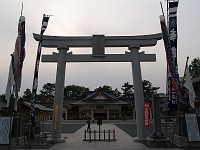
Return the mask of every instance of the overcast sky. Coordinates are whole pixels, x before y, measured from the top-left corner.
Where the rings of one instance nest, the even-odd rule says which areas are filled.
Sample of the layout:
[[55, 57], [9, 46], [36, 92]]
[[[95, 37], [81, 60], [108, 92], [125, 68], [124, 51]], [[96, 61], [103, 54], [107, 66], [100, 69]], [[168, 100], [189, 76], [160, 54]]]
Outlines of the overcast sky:
[[[4, 94], [6, 89], [10, 60], [10, 54], [13, 53], [17, 32], [18, 19], [20, 15], [22, 1], [24, 5], [23, 14], [26, 18], [26, 56], [23, 69], [22, 85], [20, 95], [28, 88], [32, 89], [33, 76], [38, 43], [33, 38], [32, 33], [39, 33], [43, 14], [54, 15], [50, 18], [47, 30], [45, 32], [46, 35], [66, 36], [78, 36], [83, 35], [92, 36], [93, 34], [116, 35], [137, 35], [152, 34], [161, 32], [159, 17], [161, 13], [160, 1], [163, 3], [164, 10], [166, 14], [166, 1], [164, 0], [0, 0], [0, 42], [0, 94]], [[120, 90], [122, 85], [126, 82], [133, 84], [132, 76], [131, 63], [68, 63], [66, 67], [65, 86], [73, 84], [88, 87], [91, 91], [100, 86], [107, 85]], [[183, 77], [183, 73], [186, 57], [190, 56], [189, 63], [195, 58], [200, 56], [199, 48], [200, 46], [200, 21], [199, 17], [200, 11], [199, 7], [200, 5], [200, 0], [180, 0], [178, 10], [178, 59], [179, 75]], [[140, 51], [151, 54], [156, 54], [157, 62], [141, 63], [142, 77], [143, 80], [149, 80], [155, 86], [160, 87], [159, 92], [166, 92], [166, 64], [164, 44], [161, 39], [155, 47], [141, 48]], [[56, 73], [56, 63], [40, 63], [38, 92], [46, 82], [55, 83]], [[69, 50], [74, 53], [91, 53], [91, 49], [85, 49], [78, 48]], [[107, 50], [106, 53], [124, 53], [127, 49], [112, 48]], [[50, 54], [58, 51], [55, 49], [50, 49], [42, 48], [42, 54]]]

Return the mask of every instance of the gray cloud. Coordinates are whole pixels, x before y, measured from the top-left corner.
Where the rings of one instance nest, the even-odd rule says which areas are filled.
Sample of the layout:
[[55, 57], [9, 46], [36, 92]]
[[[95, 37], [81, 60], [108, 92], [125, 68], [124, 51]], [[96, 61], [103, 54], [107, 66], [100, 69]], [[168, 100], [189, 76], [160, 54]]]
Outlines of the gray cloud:
[[[41, 0], [33, 0], [35, 1], [25, 0], [21, 1], [1, 0], [0, 5], [1, 12], [0, 17], [1, 21], [0, 26], [0, 50], [1, 54], [0, 65], [0, 93], [4, 93], [6, 88], [8, 71], [10, 59], [10, 55], [14, 50], [14, 45], [17, 34], [17, 26], [21, 8], [21, 3], [24, 2], [24, 9], [23, 14], [26, 18], [26, 57], [24, 63], [22, 85], [20, 95], [22, 95], [26, 88], [32, 88], [32, 84], [37, 46], [38, 43], [32, 38], [32, 33], [39, 33], [41, 25], [42, 17], [43, 13], [53, 15], [50, 19], [48, 27], [45, 34], [50, 35], [76, 36], [83, 35], [91, 36], [93, 34], [118, 35], [136, 35], [157, 33], [161, 31], [160, 29], [159, 16], [161, 13], [160, 4], [160, 0], [156, 0], [152, 1], [148, 0], [84, 0]], [[92, 90], [105, 84], [120, 89], [123, 83], [128, 82], [132, 83], [132, 78], [131, 63], [69, 63], [66, 68], [66, 78], [65, 85], [72, 84], [76, 84], [88, 87]], [[190, 61], [194, 58], [199, 57], [199, 43], [200, 39], [199, 34], [199, 29], [200, 24], [199, 17], [200, 11], [198, 7], [200, 6], [200, 1], [180, 1], [178, 12], [178, 61], [180, 77], [182, 76], [184, 68], [186, 57], [190, 55]], [[166, 76], [166, 68], [165, 53], [163, 41], [159, 41], [155, 47], [143, 48], [140, 50], [157, 55], [157, 61], [153, 63], [142, 63], [142, 78], [152, 82], [154, 86], [161, 87], [160, 92], [165, 92]], [[42, 87], [44, 83], [51, 82], [55, 82], [56, 70], [56, 64], [52, 63], [40, 63], [39, 80], [38, 92]], [[55, 49], [43, 49], [42, 54], [50, 54], [58, 51]], [[77, 49], [75, 50], [69, 50], [76, 53], [80, 53], [85, 50], [88, 54], [88, 50]], [[116, 49], [118, 53], [124, 52], [125, 50]], [[166, 5], [164, 0], [163, 1], [164, 10]], [[114, 48], [109, 50], [110, 53], [115, 50]]]

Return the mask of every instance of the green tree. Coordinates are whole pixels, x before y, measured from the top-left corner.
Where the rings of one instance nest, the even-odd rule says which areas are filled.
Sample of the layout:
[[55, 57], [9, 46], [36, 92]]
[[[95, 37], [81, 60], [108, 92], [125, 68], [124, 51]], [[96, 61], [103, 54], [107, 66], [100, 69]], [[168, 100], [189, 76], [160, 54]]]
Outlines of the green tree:
[[[161, 87], [154, 87], [151, 82], [147, 80], [143, 80], [142, 83], [143, 83], [143, 87], [144, 95], [152, 95], [153, 93], [157, 93], [157, 90]], [[125, 84], [124, 82], [124, 84], [121, 89], [122, 89], [123, 93], [122, 91], [122, 97], [125, 98], [133, 98], [134, 94], [134, 86], [129, 84], [127, 81]]]
[[111, 86], [105, 85], [102, 87], [96, 88], [94, 91], [96, 91], [100, 88], [103, 90], [101, 91], [105, 91], [104, 92], [112, 94], [112, 90], [113, 91]]
[[117, 98], [120, 97], [121, 97], [121, 92], [116, 88], [113, 92], [113, 96]]
[[101, 90], [115, 97], [120, 97], [121, 95], [122, 94], [118, 91], [117, 87], [114, 91], [111, 86], [105, 85], [102, 87], [96, 88], [94, 91], [96, 91], [100, 88], [103, 89]]
[[90, 89], [82, 86], [74, 85], [68, 85], [70, 86], [66, 86], [64, 89], [64, 94], [65, 98], [85, 98], [86, 96], [86, 94], [89, 90]]
[[52, 96], [52, 98], [55, 94], [55, 84], [53, 83], [46, 83], [48, 84], [44, 84], [42, 90], [40, 90], [41, 95], [44, 96]]
[[123, 87], [121, 88], [123, 92], [122, 93], [122, 97], [125, 98], [133, 98], [134, 96], [134, 86], [129, 84], [129, 82], [125, 82], [127, 83], [123, 83], [125, 84], [121, 86]]
[[200, 60], [198, 56], [197, 58], [195, 58], [192, 60], [190, 65], [189, 66], [190, 74], [192, 78], [192, 79], [200, 76]]
[[151, 82], [147, 80], [143, 80], [143, 87], [144, 95], [152, 95], [153, 93], [157, 93], [157, 90], [161, 87], [153, 87]]
[[24, 92], [22, 97], [25, 99], [32, 99], [32, 93], [30, 89], [28, 87]]

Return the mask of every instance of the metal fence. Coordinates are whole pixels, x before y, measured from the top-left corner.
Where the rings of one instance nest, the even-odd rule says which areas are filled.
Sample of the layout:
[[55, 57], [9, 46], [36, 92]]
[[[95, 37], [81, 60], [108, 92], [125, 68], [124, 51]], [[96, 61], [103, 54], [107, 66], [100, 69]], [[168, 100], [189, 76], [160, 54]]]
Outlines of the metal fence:
[[85, 130], [84, 133], [84, 140], [82, 141], [90, 141], [88, 142], [95, 141], [110, 141], [108, 142], [114, 141], [116, 140], [115, 135], [115, 130], [88, 130], [90, 131]]

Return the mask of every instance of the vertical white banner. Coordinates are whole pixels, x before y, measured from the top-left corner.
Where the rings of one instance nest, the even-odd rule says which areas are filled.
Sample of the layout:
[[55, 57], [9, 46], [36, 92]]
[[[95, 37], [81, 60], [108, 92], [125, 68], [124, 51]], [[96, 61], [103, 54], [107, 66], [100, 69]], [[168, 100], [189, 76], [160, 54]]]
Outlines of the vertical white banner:
[[187, 128], [188, 135], [189, 141], [200, 141], [200, 138], [198, 124], [196, 114], [185, 114], [185, 116]]
[[11, 125], [12, 127], [13, 117], [1, 117], [0, 120], [0, 144], [9, 144], [9, 137], [11, 130], [10, 132], [11, 127], [10, 129]]

